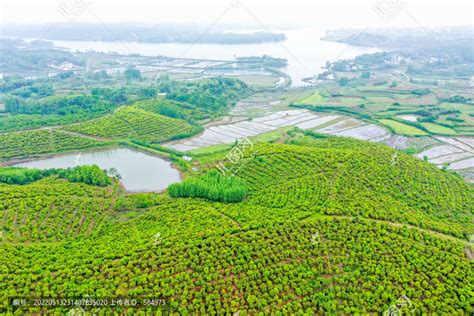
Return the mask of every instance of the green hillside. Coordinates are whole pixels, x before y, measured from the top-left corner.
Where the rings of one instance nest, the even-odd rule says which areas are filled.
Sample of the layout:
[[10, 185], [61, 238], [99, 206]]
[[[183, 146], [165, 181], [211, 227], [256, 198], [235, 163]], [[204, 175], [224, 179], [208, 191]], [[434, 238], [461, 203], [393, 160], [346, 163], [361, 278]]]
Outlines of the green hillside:
[[[8, 301], [15, 297], [91, 297], [95, 298], [132, 297], [161, 299], [166, 303], [158, 308], [144, 307], [139, 311], [175, 315], [272, 314], [331, 315], [382, 314], [404, 294], [411, 302], [404, 312], [424, 314], [467, 315], [473, 312], [474, 271], [472, 267], [473, 245], [467, 240], [473, 233], [474, 190], [462, 178], [379, 144], [356, 141], [345, 138], [296, 135], [289, 140], [290, 144], [259, 144], [246, 154], [245, 164], [237, 166], [235, 176], [248, 187], [247, 197], [240, 203], [221, 203], [202, 198], [172, 198], [165, 194], [126, 194], [114, 184], [103, 189], [49, 177], [23, 186], [0, 185], [0, 199], [6, 240], [0, 248], [0, 256], [5, 261], [0, 270], [0, 313], [14, 312]], [[16, 314], [40, 313], [40, 307], [17, 308]], [[124, 313], [127, 308], [109, 307], [100, 310]], [[201, 167], [203, 172], [213, 168], [220, 158]], [[56, 312], [66, 314], [71, 308], [55, 307]], [[128, 313], [137, 312], [136, 308], [128, 308]], [[94, 313], [94, 308], [89, 306], [86, 311]], [[238, 165], [228, 164], [229, 171]]]
[[0, 161], [4, 161], [12, 159], [19, 159], [37, 157], [43, 155], [52, 154], [58, 152], [70, 151], [107, 145], [105, 142], [101, 143], [93, 139], [80, 137], [56, 130], [48, 130], [25, 131], [5, 134], [0, 134]]
[[159, 142], [163, 141], [191, 135], [199, 131], [199, 128], [191, 125], [187, 122], [181, 119], [173, 118], [131, 107], [124, 107], [117, 110], [114, 114], [95, 120], [75, 125], [71, 125], [64, 128], [66, 130], [92, 136], [110, 139], [123, 139], [132, 138], [154, 142]]

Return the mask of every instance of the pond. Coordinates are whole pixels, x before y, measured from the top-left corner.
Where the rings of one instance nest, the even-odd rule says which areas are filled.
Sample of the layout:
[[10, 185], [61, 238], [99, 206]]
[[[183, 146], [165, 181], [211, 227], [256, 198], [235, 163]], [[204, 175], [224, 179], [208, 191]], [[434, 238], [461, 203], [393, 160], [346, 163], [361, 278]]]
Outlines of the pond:
[[89, 152], [65, 154], [49, 158], [39, 159], [16, 164], [15, 166], [21, 167], [42, 169], [59, 168], [66, 168], [81, 165], [90, 165], [95, 164], [104, 169], [116, 168], [122, 178], [121, 182], [127, 191], [132, 192], [143, 192], [162, 191], [170, 184], [181, 181], [179, 170], [173, 168], [170, 162], [161, 158], [126, 148], [118, 148], [114, 149], [100, 150]]

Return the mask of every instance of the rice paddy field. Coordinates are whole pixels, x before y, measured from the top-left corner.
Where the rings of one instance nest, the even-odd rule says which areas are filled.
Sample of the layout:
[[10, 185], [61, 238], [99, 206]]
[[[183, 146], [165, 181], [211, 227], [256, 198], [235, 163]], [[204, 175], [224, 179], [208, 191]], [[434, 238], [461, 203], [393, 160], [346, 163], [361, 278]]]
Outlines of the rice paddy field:
[[432, 123], [426, 123], [421, 123], [421, 125], [425, 127], [428, 131], [436, 134], [453, 135], [458, 134], [453, 129], [440, 125]]
[[332, 83], [311, 89], [302, 95], [300, 99], [293, 102], [294, 106], [302, 107], [315, 111], [333, 111], [352, 114], [357, 117], [370, 120], [375, 123], [383, 124], [399, 135], [415, 136], [436, 135], [448, 136], [453, 135], [474, 135], [474, 104], [472, 99], [467, 98], [465, 103], [448, 102], [450, 97], [456, 96], [457, 90], [450, 90], [437, 87], [416, 85], [405, 81], [397, 81], [395, 86], [390, 80], [384, 83], [369, 80], [368, 82], [355, 81], [353, 85], [343, 87]]
[[[204, 132], [191, 138], [165, 143], [166, 147], [185, 152], [198, 153], [204, 150], [210, 151], [226, 144], [229, 146], [245, 136], [254, 139], [260, 135], [268, 135], [282, 128], [296, 128], [314, 131], [320, 133], [385, 143], [394, 148], [408, 152], [421, 159], [426, 159], [437, 166], [463, 172], [473, 169], [473, 138], [474, 132], [469, 120], [461, 121], [446, 119], [469, 115], [472, 105], [444, 102], [438, 94], [440, 89], [421, 95], [414, 93], [420, 86], [399, 82], [395, 88], [386, 85], [346, 87], [339, 87], [333, 84], [318, 88], [294, 89], [287, 92], [271, 94], [271, 98], [267, 93], [256, 94], [247, 99], [241, 100], [231, 112], [231, 116], [239, 119], [225, 121], [205, 127]], [[437, 118], [425, 122], [426, 115], [432, 115]]]
[[386, 119], [382, 119], [384, 120], [380, 120], [381, 123], [388, 126], [394, 130], [396, 134], [411, 136], [423, 136], [428, 134], [424, 131], [412, 126], [395, 121]]

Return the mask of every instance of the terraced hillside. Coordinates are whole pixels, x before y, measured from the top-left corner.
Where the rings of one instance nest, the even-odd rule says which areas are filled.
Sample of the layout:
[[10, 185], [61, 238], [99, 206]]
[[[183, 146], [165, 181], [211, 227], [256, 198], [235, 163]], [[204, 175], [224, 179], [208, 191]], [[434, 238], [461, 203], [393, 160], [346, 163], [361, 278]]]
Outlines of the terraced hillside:
[[[282, 314], [329, 315], [380, 314], [394, 307], [401, 298], [406, 298], [403, 313], [468, 315], [474, 311], [472, 255], [473, 245], [467, 240], [473, 233], [473, 188], [459, 177], [400, 152], [394, 162], [395, 151], [383, 145], [337, 137], [316, 138], [309, 135], [292, 138], [292, 144], [261, 144], [246, 153], [245, 163], [236, 170], [236, 176], [245, 181], [249, 188], [247, 199], [239, 203], [222, 203], [193, 198], [171, 198], [167, 195], [145, 194], [124, 196], [117, 190], [110, 201], [111, 186], [99, 194], [106, 202], [100, 202], [96, 214], [103, 214], [102, 225], [90, 225], [91, 231], [64, 242], [26, 243], [20, 239], [0, 245], [0, 256], [5, 264], [0, 270], [0, 278], [5, 286], [0, 289], [0, 312], [41, 313], [41, 307], [25, 306], [14, 309], [9, 300], [14, 297], [71, 297], [161, 299], [159, 306], [123, 307], [102, 307], [100, 312], [133, 312], [192, 315], [197, 314]], [[71, 211], [68, 205], [50, 202], [56, 211], [49, 216], [47, 222], [53, 222]], [[10, 195], [27, 193], [27, 187], [6, 186]], [[47, 312], [67, 313], [72, 307], [46, 307]], [[11, 210], [4, 208], [4, 223], [12, 223]], [[99, 312], [98, 308], [86, 307], [88, 313]], [[1, 196], [2, 205], [9, 205], [8, 200]], [[73, 184], [58, 181], [69, 189]], [[48, 209], [45, 201], [42, 210]], [[203, 168], [215, 166], [211, 163]]]
[[113, 188], [104, 189], [89, 185], [67, 182], [51, 177], [31, 184], [22, 186], [0, 184], [0, 209], [3, 213], [2, 222], [3, 232], [2, 237], [5, 242], [21, 242], [58, 241], [68, 239], [73, 239], [80, 235], [86, 235], [92, 233], [96, 225], [102, 222], [107, 213], [111, 208]]
[[119, 109], [112, 115], [95, 120], [75, 125], [71, 125], [64, 128], [66, 130], [91, 136], [112, 139], [122, 139], [133, 138], [153, 142], [159, 142], [172, 139], [191, 135], [197, 132], [199, 128], [191, 125], [182, 119], [173, 118], [131, 107], [124, 107]]
[[0, 134], [0, 161], [15, 159], [30, 158], [57, 152], [68, 151], [87, 148], [102, 145], [108, 145], [105, 143], [100, 144], [97, 140], [81, 137], [80, 137], [56, 130], [38, 130], [34, 131], [28, 131], [5, 134]]

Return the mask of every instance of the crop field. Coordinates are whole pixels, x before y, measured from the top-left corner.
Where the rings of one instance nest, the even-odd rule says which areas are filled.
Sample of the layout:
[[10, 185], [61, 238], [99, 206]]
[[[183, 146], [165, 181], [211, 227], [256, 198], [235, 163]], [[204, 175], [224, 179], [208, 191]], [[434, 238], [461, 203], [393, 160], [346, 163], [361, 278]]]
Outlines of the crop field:
[[321, 103], [326, 101], [326, 98], [322, 96], [319, 92], [316, 92], [314, 93], [308, 97], [299, 101], [300, 103], [305, 104], [310, 104], [308, 105], [314, 104]]
[[289, 110], [287, 111], [279, 111], [274, 113], [249, 120], [241, 121], [236, 123], [211, 126], [206, 128], [204, 132], [200, 135], [184, 141], [168, 143], [164, 145], [177, 150], [184, 151], [193, 150], [198, 148], [220, 144], [230, 144], [241, 138], [256, 136], [260, 134], [276, 130], [283, 127], [294, 126], [304, 129], [311, 129], [338, 118], [340, 116], [332, 115], [325, 116], [317, 115], [306, 110]]
[[395, 121], [384, 119], [385, 120], [380, 120], [380, 122], [394, 129], [396, 133], [403, 135], [412, 136], [421, 136], [428, 135], [426, 132], [415, 127], [408, 125]]
[[29, 242], [46, 241], [51, 242], [74, 238], [92, 233], [96, 225], [100, 224], [111, 207], [111, 190], [99, 188], [80, 183], [69, 183], [63, 180], [49, 178], [24, 186], [0, 184], [0, 209], [3, 213], [2, 227], [4, 232], [2, 237], [9, 242]]
[[113, 115], [77, 125], [72, 125], [63, 129], [91, 136], [112, 139], [121, 139], [134, 138], [154, 142], [160, 142], [171, 139], [180, 135], [187, 135], [197, 132], [197, 128], [191, 125], [184, 120], [172, 118], [130, 107], [119, 108]]
[[35, 131], [28, 131], [5, 134], [0, 134], [0, 161], [15, 159], [21, 159], [35, 157], [42, 155], [93, 147], [107, 144], [92, 139], [75, 136], [58, 130], [37, 130]]
[[[0, 315], [138, 315], [329, 316], [474, 315], [474, 98], [471, 61], [466, 54], [465, 27], [433, 29], [440, 42], [452, 44], [458, 31], [463, 39], [444, 57], [436, 42], [430, 47], [424, 30], [374, 28], [361, 37], [349, 29], [327, 30], [321, 39], [359, 47], [353, 59], [338, 58], [325, 62], [318, 73], [293, 72], [297, 60], [272, 57], [262, 51], [285, 40], [286, 34], [255, 31], [235, 32], [222, 27], [199, 38], [206, 47], [229, 49], [243, 43], [261, 47], [255, 54], [246, 57], [239, 51], [221, 54], [235, 57], [228, 61], [195, 59], [170, 57], [91, 51], [73, 53], [45, 42], [0, 39], [9, 52], [3, 78], [0, 87]], [[193, 41], [193, 30], [189, 26], [152, 28], [117, 23], [117, 34], [144, 53], [156, 46]], [[80, 36], [110, 40], [112, 34], [103, 29]], [[321, 52], [300, 55], [306, 58], [313, 56], [313, 67], [327, 54], [325, 44]], [[361, 54], [377, 47], [385, 47], [383, 52]], [[90, 29], [82, 24], [69, 28]]]
[[425, 157], [425, 156], [429, 159], [455, 153], [459, 153], [463, 151], [463, 150], [457, 147], [450, 145], [439, 145], [441, 146], [437, 146], [418, 154], [417, 156], [421, 158]]
[[[391, 86], [389, 82], [382, 84], [373, 81], [371, 87], [370, 82], [359, 85], [341, 87], [330, 85], [314, 90], [309, 89], [292, 103], [297, 107], [310, 109], [314, 111], [329, 111], [349, 113], [357, 117], [380, 122], [392, 128], [394, 132], [400, 135], [414, 136], [433, 135], [474, 135], [474, 108], [468, 99], [463, 103], [446, 102], [446, 95], [453, 95], [455, 91], [447, 91], [441, 88], [429, 89], [399, 81], [396, 86]], [[413, 125], [396, 122], [396, 118], [414, 123], [420, 123], [425, 129]]]
[[[268, 133], [282, 127], [297, 127], [303, 129], [314, 130], [320, 133], [351, 137], [356, 139], [382, 142], [394, 148], [405, 150], [409, 149], [417, 153], [424, 152], [416, 156], [422, 159], [426, 155], [430, 162], [440, 166], [444, 164], [471, 157], [471, 147], [450, 137], [438, 136], [434, 138], [430, 138], [428, 133], [417, 128], [397, 121], [387, 120], [381, 120], [399, 132], [393, 136], [388, 129], [382, 126], [368, 123], [359, 119], [348, 116], [336, 115], [332, 113], [316, 112], [304, 110], [290, 110], [288, 111], [279, 111], [248, 120], [238, 120], [234, 123], [231, 118], [224, 124], [207, 127], [204, 132], [198, 136], [186, 140], [167, 143], [165, 146], [181, 151], [191, 151], [197, 154], [203, 153], [203, 148], [209, 147], [211, 151], [215, 150], [219, 144], [230, 144], [243, 137], [250, 137], [254, 138], [259, 135]], [[444, 144], [449, 147], [440, 147], [441, 152], [433, 155], [428, 150], [433, 147], [440, 146]], [[407, 118], [409, 122], [415, 120], [416, 115], [401, 115], [400, 119]], [[433, 125], [440, 128], [437, 133], [448, 134], [444, 127], [439, 125]], [[460, 153], [461, 155], [445, 157], [440, 157], [442, 153], [446, 155]], [[454, 149], [449, 146], [452, 142], [456, 142]], [[402, 133], [413, 137], [397, 135]], [[470, 138], [464, 138], [469, 143]], [[427, 122], [428, 126], [432, 128]]]
[[467, 159], [454, 162], [450, 164], [449, 168], [453, 170], [458, 170], [463, 169], [474, 168], [474, 158], [471, 158]]
[[430, 123], [421, 123], [421, 125], [425, 127], [429, 132], [437, 134], [453, 135], [457, 134], [455, 133], [457, 132], [450, 128], [436, 124]]
[[[235, 177], [249, 186], [248, 198], [238, 203], [223, 203], [193, 198], [171, 198], [166, 195], [147, 194], [123, 196], [113, 185], [102, 189], [47, 178], [26, 186], [2, 185], [0, 191], [6, 201], [15, 196], [18, 200], [14, 204], [3, 203], [4, 223], [8, 229], [8, 246], [0, 248], [6, 263], [0, 273], [3, 285], [0, 291], [0, 312], [8, 312], [6, 301], [20, 292], [17, 284], [23, 284], [21, 295], [55, 296], [67, 294], [74, 298], [86, 295], [158, 297], [167, 303], [158, 313], [200, 314], [257, 313], [262, 310], [285, 314], [295, 314], [302, 310], [309, 314], [376, 314], [384, 311], [403, 294], [407, 293], [417, 310], [423, 313], [467, 314], [473, 309], [468, 298], [473, 288], [469, 280], [474, 276], [466, 253], [467, 237], [474, 231], [471, 220], [474, 190], [460, 178], [400, 152], [397, 167], [393, 163], [394, 150], [379, 144], [332, 136], [322, 138], [302, 135], [291, 139], [292, 144], [258, 144], [248, 154], [251, 159], [237, 171]], [[101, 310], [113, 313], [130, 313], [128, 307], [108, 307]], [[37, 217], [33, 218], [29, 207], [33, 200], [39, 200]], [[40, 307], [19, 307], [19, 312], [41, 313]], [[48, 310], [66, 314], [69, 309], [58, 306]], [[57, 230], [45, 229], [44, 223], [53, 223], [57, 223]], [[25, 242], [30, 242], [27, 252], [23, 251]], [[152, 312], [152, 308], [142, 308], [140, 312]], [[40, 192], [50, 192], [44, 198]]]
[[367, 125], [363, 125], [341, 130], [334, 131], [330, 128], [323, 129], [318, 132], [333, 134], [332, 135], [352, 137], [356, 139], [373, 141], [380, 142], [386, 140], [390, 138], [390, 133], [385, 129], [377, 125], [373, 124], [369, 124]]
[[[470, 169], [474, 169], [474, 143], [473, 138], [463, 137], [458, 137], [454, 138], [448, 137], [436, 137], [436, 139], [443, 142], [445, 144], [432, 147], [417, 154], [417, 158], [423, 158], [425, 157], [432, 163], [442, 166], [449, 164], [448, 168], [452, 170]], [[472, 178], [468, 179], [472, 182]]]

